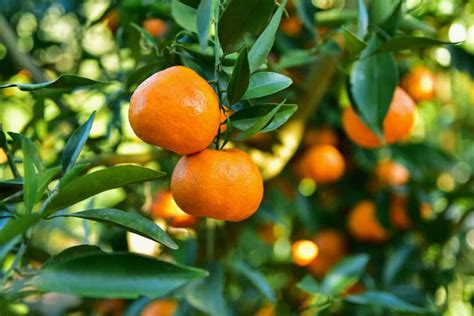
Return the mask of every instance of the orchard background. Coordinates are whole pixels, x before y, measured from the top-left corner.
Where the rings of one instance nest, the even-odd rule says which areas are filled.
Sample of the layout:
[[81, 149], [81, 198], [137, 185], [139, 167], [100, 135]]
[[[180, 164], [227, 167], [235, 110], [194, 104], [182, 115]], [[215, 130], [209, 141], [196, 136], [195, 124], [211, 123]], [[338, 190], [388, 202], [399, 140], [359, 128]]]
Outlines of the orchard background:
[[[224, 0], [24, 1], [0, 0], [0, 315], [454, 315], [472, 315], [474, 299], [474, 183], [472, 174], [474, 166], [474, 2], [457, 0]], [[264, 198], [256, 213], [240, 223], [186, 215], [175, 202], [170, 191], [170, 179], [180, 155], [143, 142], [135, 134], [129, 122], [130, 97], [139, 84], [154, 73], [178, 65], [192, 69], [215, 90], [223, 116], [210, 148], [240, 148], [250, 155], [264, 179]], [[253, 191], [237, 184], [231, 191], [218, 187], [208, 193], [217, 198]], [[190, 131], [184, 122], [161, 117], [159, 127], [179, 124], [189, 133], [201, 133], [199, 128]], [[178, 96], [185, 82], [178, 82], [163, 92]], [[192, 187], [201, 194], [208, 189], [204, 185]]]

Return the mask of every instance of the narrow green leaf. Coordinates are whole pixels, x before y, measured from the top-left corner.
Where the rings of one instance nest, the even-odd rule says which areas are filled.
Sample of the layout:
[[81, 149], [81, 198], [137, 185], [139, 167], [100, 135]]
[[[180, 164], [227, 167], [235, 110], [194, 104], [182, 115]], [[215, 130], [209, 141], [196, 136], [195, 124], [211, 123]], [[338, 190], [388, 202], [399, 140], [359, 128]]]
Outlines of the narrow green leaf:
[[249, 83], [250, 74], [248, 56], [248, 51], [245, 46], [240, 52], [232, 73], [228, 86], [227, 90], [227, 94], [228, 100], [231, 105], [234, 104], [240, 100], [247, 90]]
[[38, 173], [37, 180], [38, 178], [38, 187], [36, 197], [36, 201], [42, 200], [41, 199], [48, 185], [52, 180], [52, 179], [60, 173], [61, 169], [58, 165], [57, 167], [54, 167], [46, 169]]
[[266, 114], [258, 118], [252, 126], [245, 130], [236, 137], [236, 140], [242, 140], [247, 138], [262, 130], [268, 124], [283, 105], [284, 101], [283, 102], [274, 107], [273, 109]]
[[74, 179], [60, 189], [58, 193], [48, 206], [46, 215], [52, 214], [53, 212], [67, 207], [102, 192], [134, 183], [154, 180], [164, 175], [164, 173], [150, 169], [132, 165], [125, 165], [123, 166], [117, 166], [104, 169], [93, 172]]
[[173, 0], [171, 3], [171, 10], [172, 16], [178, 25], [179, 25], [183, 28], [192, 32], [197, 33], [197, 23], [196, 10], [189, 6], [184, 4], [178, 0]]
[[249, 35], [257, 36], [266, 26], [273, 12], [275, 2], [272, 0], [231, 0], [220, 17], [218, 35], [223, 50], [225, 54], [238, 51], [245, 45], [245, 37]]
[[31, 91], [43, 89], [53, 90], [73, 90], [79, 88], [83, 88], [98, 85], [102, 85], [106, 83], [101, 82], [90, 79], [72, 75], [62, 75], [54, 80], [42, 83], [34, 84], [29, 84], [15, 83], [0, 85], [0, 89], [12, 87], [16, 87], [23, 91]]
[[89, 135], [95, 115], [95, 112], [93, 112], [87, 121], [81, 126], [74, 131], [71, 136], [68, 140], [65, 146], [61, 161], [62, 165], [62, 171], [64, 175], [72, 168], [76, 161]]
[[292, 50], [282, 54], [278, 62], [275, 66], [275, 69], [280, 70], [308, 64], [315, 62], [317, 58], [313, 50]]
[[31, 213], [34, 206], [36, 202], [36, 196], [38, 187], [38, 183], [37, 176], [33, 160], [33, 156], [35, 155], [36, 149], [34, 145], [31, 141], [24, 138], [22, 142], [22, 147], [24, 158], [23, 157], [24, 173], [24, 177], [23, 194], [25, 209], [27, 214]]
[[150, 220], [138, 214], [123, 211], [116, 209], [105, 208], [103, 209], [92, 209], [79, 212], [62, 214], [55, 215], [49, 218], [62, 217], [73, 217], [108, 223], [122, 228], [160, 243], [172, 249], [178, 249], [177, 245], [160, 227]]
[[34, 226], [41, 218], [39, 213], [34, 213], [33, 214], [29, 214], [13, 219], [9, 220], [0, 230], [0, 244], [4, 244], [8, 242], [17, 236], [27, 231], [30, 227]]
[[404, 50], [419, 49], [435, 46], [446, 45], [455, 45], [460, 43], [458, 42], [446, 42], [431, 38], [411, 36], [397, 36], [399, 37], [394, 37], [383, 43], [379, 46], [375, 53], [380, 52], [396, 52]]
[[68, 183], [77, 178], [80, 174], [84, 172], [89, 165], [89, 163], [77, 163], [61, 178], [60, 187], [61, 188], [62, 188], [68, 184]]
[[426, 310], [411, 304], [390, 293], [386, 292], [378, 291], [368, 291], [358, 295], [351, 295], [346, 297], [345, 300], [352, 303], [356, 304], [372, 306], [380, 307], [395, 311], [401, 312], [414, 313], [419, 313], [421, 314], [426, 312]]
[[278, 73], [270, 72], [258, 72], [251, 75], [249, 85], [247, 90], [245, 94], [241, 99], [251, 99], [258, 98], [273, 94], [284, 89], [288, 87], [292, 84], [292, 80], [288, 77], [285, 76]]
[[389, 19], [400, 4], [400, 0], [372, 0], [370, 8], [370, 18], [372, 23], [378, 25], [382, 24]]
[[37, 171], [43, 170], [43, 165], [36, 145], [27, 137], [21, 134], [12, 132], [8, 133], [15, 143], [18, 144], [18, 147], [23, 147], [23, 141], [27, 141], [28, 145], [32, 150], [30, 153], [32, 156], [29, 158], [33, 160], [32, 161]]
[[304, 278], [297, 283], [296, 287], [306, 292], [311, 293], [319, 293], [320, 291], [320, 287], [318, 283], [312, 276], [308, 275], [307, 274]]
[[364, 0], [358, 0], [357, 4], [358, 8], [358, 36], [361, 38], [365, 38], [365, 35], [366, 37], [368, 31], [369, 19], [366, 5]]
[[138, 25], [132, 22], [131, 24], [130, 22], [131, 27], [137, 31], [146, 42], [147, 43], [153, 48], [156, 54], [160, 53], [159, 52], [159, 49], [157, 45], [156, 40], [150, 33]]
[[[251, 128], [257, 124], [261, 120], [266, 116], [270, 114], [275, 108], [275, 104], [265, 104], [261, 105], [255, 105], [241, 110], [237, 112], [231, 116], [231, 124], [235, 127], [240, 130], [245, 131]], [[270, 120], [261, 130], [261, 132], [268, 132], [274, 130], [278, 128], [286, 122], [297, 110], [297, 106], [293, 104], [284, 104], [278, 109]]]
[[208, 46], [209, 35], [209, 31], [211, 23], [213, 8], [213, 0], [201, 0], [196, 12], [197, 18], [197, 29], [198, 37], [202, 53], [206, 50]]
[[265, 278], [261, 273], [256, 270], [254, 270], [248, 265], [241, 261], [235, 261], [232, 266], [235, 270], [249, 280], [265, 297], [267, 299], [272, 302], [275, 302], [276, 298], [275, 294], [273, 290]]
[[370, 55], [376, 48], [378, 44], [378, 40], [375, 35], [370, 42], [368, 47], [363, 50], [361, 59], [355, 62], [350, 76], [351, 90], [352, 95], [355, 102], [354, 106], [364, 122], [377, 134], [382, 135], [381, 130], [382, 124], [391, 102], [394, 91], [399, 81], [398, 68], [393, 54], [389, 53], [381, 53], [374, 55]]
[[353, 57], [355, 57], [359, 55], [359, 53], [368, 45], [364, 41], [347, 29], [343, 28], [344, 39], [345, 39], [347, 50], [348, 48], [349, 54]]
[[383, 274], [383, 281], [386, 286], [388, 286], [392, 284], [399, 273], [407, 262], [410, 257], [413, 253], [415, 249], [412, 245], [403, 245], [397, 249], [391, 254], [384, 267]]
[[251, 48], [249, 52], [249, 64], [251, 73], [257, 70], [260, 66], [265, 60], [269, 54], [275, 40], [275, 36], [279, 26], [285, 5], [286, 5], [286, 0], [283, 0], [275, 13], [272, 18], [270, 22], [262, 33], [257, 39]]
[[364, 271], [369, 259], [368, 255], [356, 255], [351, 257], [344, 259], [331, 269], [329, 273], [324, 279], [321, 284], [321, 291], [328, 294], [337, 295], [339, 294], [353, 285], [359, 280]]
[[80, 246], [67, 250], [61, 254], [45, 263], [31, 283], [41, 291], [52, 292], [99, 298], [118, 298], [133, 299], [140, 296], [159, 297], [167, 294], [181, 287], [189, 282], [206, 276], [207, 272], [203, 270], [158, 260], [154, 258], [132, 253], [108, 253], [100, 251], [93, 247], [84, 248]]

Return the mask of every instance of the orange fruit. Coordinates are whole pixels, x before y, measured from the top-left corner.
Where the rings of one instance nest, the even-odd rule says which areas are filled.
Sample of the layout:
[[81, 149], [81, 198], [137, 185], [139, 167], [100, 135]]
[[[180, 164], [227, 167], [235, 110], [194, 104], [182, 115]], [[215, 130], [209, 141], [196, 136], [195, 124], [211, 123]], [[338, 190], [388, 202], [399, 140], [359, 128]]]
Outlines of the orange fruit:
[[274, 308], [272, 305], [262, 306], [259, 310], [258, 309], [254, 315], [255, 316], [273, 316], [275, 315]]
[[150, 303], [144, 308], [140, 314], [140, 316], [172, 316], [176, 310], [177, 309], [177, 305], [176, 301], [167, 299], [162, 299], [164, 300], [157, 300]]
[[163, 191], [158, 193], [152, 205], [151, 212], [153, 219], [162, 218], [168, 222], [170, 226], [177, 227], [193, 227], [197, 223], [197, 219], [191, 215], [187, 214], [181, 210], [174, 200], [172, 195], [170, 191]]
[[152, 19], [148, 19], [143, 22], [143, 28], [149, 33], [153, 36], [156, 37], [163, 36], [167, 31], [167, 23], [162, 20], [158, 18], [154, 18]]
[[171, 189], [173, 197], [182, 210], [191, 215], [199, 217], [207, 217], [229, 221], [241, 221], [252, 215], [258, 208], [263, 197], [263, 180], [258, 168], [247, 153], [239, 149], [231, 149], [217, 150], [207, 149], [196, 154], [181, 157], [173, 172], [171, 182]]
[[388, 233], [382, 225], [378, 221], [376, 215], [376, 209], [374, 203], [368, 200], [364, 200], [355, 205], [350, 212], [348, 218], [348, 227], [350, 232], [353, 236], [355, 238], [362, 241], [373, 242], [380, 242], [385, 241], [389, 237]]
[[389, 213], [391, 222], [394, 227], [400, 230], [405, 230], [410, 228], [412, 224], [411, 220], [407, 214], [406, 203], [406, 199], [399, 195], [395, 195], [391, 197]]
[[421, 217], [424, 219], [428, 219], [432, 216], [433, 212], [432, 206], [427, 202], [422, 202], [421, 205], [420, 209]]
[[336, 230], [332, 229], [320, 230], [316, 235], [312, 238], [318, 247], [319, 251], [318, 257], [310, 264], [309, 269], [315, 276], [321, 277], [327, 273], [330, 269], [344, 257], [347, 252], [347, 248], [346, 241], [344, 235], [340, 232]]
[[125, 304], [123, 300], [119, 299], [103, 299], [105, 300], [101, 300], [94, 304], [94, 310], [96, 314], [100, 315], [119, 316], [123, 315]]
[[118, 13], [116, 9], [113, 9], [107, 13], [103, 19], [103, 21], [105, 21], [106, 26], [113, 32], [115, 32], [117, 29], [119, 25], [119, 17]]
[[315, 145], [306, 152], [300, 162], [301, 166], [302, 175], [312, 179], [317, 183], [328, 183], [333, 182], [342, 177], [345, 169], [345, 165], [344, 158], [337, 148], [331, 145]]
[[180, 154], [192, 154], [203, 150], [212, 142], [220, 123], [220, 113], [218, 97], [210, 85], [192, 69], [181, 66], [174, 66], [154, 74], [139, 85], [131, 97], [129, 113], [130, 124], [137, 136], [146, 142]]
[[414, 102], [408, 94], [397, 86], [387, 114], [383, 122], [383, 128], [384, 140], [379, 139], [363, 122], [350, 106], [344, 110], [342, 117], [343, 126], [347, 135], [352, 141], [365, 148], [374, 148], [382, 146], [385, 143], [389, 144], [406, 139], [410, 132], [414, 123], [416, 107]]
[[286, 34], [290, 37], [294, 37], [298, 36], [301, 32], [302, 28], [302, 21], [296, 16], [290, 16], [289, 18], [285, 19], [282, 20], [280, 26], [280, 30]]
[[309, 265], [318, 255], [318, 247], [313, 241], [309, 240], [298, 240], [292, 244], [291, 250], [291, 254], [293, 262], [298, 265], [301, 266]]
[[402, 77], [401, 84], [402, 88], [416, 101], [420, 101], [429, 100], [433, 98], [436, 92], [435, 90], [436, 86], [436, 79], [433, 73], [429, 69], [424, 67], [419, 66], [414, 68], [409, 72]]
[[336, 146], [338, 143], [338, 136], [332, 129], [325, 127], [322, 128], [317, 130], [310, 130], [305, 133], [305, 137], [304, 142], [305, 146], [321, 145], [323, 144]]
[[410, 178], [410, 173], [408, 169], [403, 165], [393, 161], [386, 160], [379, 163], [376, 168], [376, 173], [377, 177], [382, 183], [392, 185], [402, 185], [408, 182]]

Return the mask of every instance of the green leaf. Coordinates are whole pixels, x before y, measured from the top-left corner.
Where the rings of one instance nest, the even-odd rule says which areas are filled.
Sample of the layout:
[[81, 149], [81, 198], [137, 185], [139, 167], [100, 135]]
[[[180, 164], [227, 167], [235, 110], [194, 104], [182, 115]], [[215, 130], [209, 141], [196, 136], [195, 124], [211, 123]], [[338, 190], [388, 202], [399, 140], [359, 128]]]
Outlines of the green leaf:
[[22, 148], [24, 157], [23, 161], [24, 169], [24, 173], [23, 196], [26, 213], [31, 213], [34, 206], [36, 202], [36, 197], [38, 186], [38, 181], [36, 172], [33, 160], [33, 156], [36, 154], [36, 149], [34, 145], [31, 141], [24, 137], [22, 143]]
[[62, 217], [73, 217], [108, 223], [122, 228], [160, 243], [172, 249], [178, 249], [177, 245], [160, 227], [150, 220], [138, 214], [123, 211], [115, 209], [106, 208], [102, 209], [94, 209], [72, 213], [55, 215], [49, 218]]
[[372, 306], [380, 307], [395, 311], [401, 312], [416, 313], [424, 313], [427, 311], [425, 309], [415, 306], [407, 302], [392, 294], [387, 292], [377, 291], [368, 291], [358, 295], [351, 295], [346, 297], [345, 300], [352, 303], [357, 304]]
[[232, 264], [232, 266], [237, 272], [241, 274], [251, 282], [265, 297], [267, 299], [272, 302], [275, 302], [276, 298], [273, 290], [265, 278], [261, 273], [256, 270], [254, 270], [248, 265], [241, 261], [237, 261]]
[[212, 316], [223, 316], [227, 315], [225, 300], [223, 295], [224, 287], [224, 275], [221, 266], [214, 263], [209, 266], [209, 275], [207, 278], [190, 283], [184, 290], [184, 297], [189, 304], [200, 311]]
[[270, 22], [259, 36], [251, 48], [249, 52], [249, 64], [251, 73], [257, 70], [260, 66], [265, 60], [270, 52], [275, 40], [275, 36], [279, 26], [285, 5], [286, 5], [286, 0], [283, 0], [275, 13], [272, 18]]
[[202, 53], [206, 50], [208, 46], [209, 35], [209, 31], [211, 23], [213, 8], [213, 0], [201, 0], [196, 12], [197, 18], [197, 29], [198, 37]]
[[[278, 109], [276, 110], [275, 104], [264, 104], [262, 105], [257, 105], [245, 108], [237, 112], [231, 116], [231, 124], [239, 130], [246, 131], [258, 125], [263, 125], [258, 131], [267, 132], [277, 129], [287, 121], [297, 110], [297, 106], [293, 104], [277, 105]], [[263, 120], [267, 123], [263, 124]], [[262, 124], [258, 123], [262, 121]]]
[[274, 0], [231, 0], [220, 17], [219, 22], [218, 38], [225, 54], [240, 50], [245, 44], [244, 38], [248, 35], [258, 35], [266, 26], [274, 8]]
[[95, 112], [93, 112], [87, 121], [73, 132], [71, 136], [68, 140], [65, 146], [61, 160], [62, 166], [62, 171], [64, 175], [72, 168], [76, 161], [89, 135], [95, 115]]
[[30, 152], [32, 161], [37, 171], [43, 170], [43, 165], [37, 148], [35, 144], [27, 137], [21, 134], [12, 132], [10, 132], [8, 133], [15, 143], [18, 144], [18, 147], [23, 147], [23, 141], [26, 141], [31, 149], [31, 152]]
[[103, 252], [94, 247], [83, 247], [79, 246], [67, 250], [45, 263], [31, 283], [41, 291], [100, 298], [120, 298], [133, 299], [140, 296], [159, 297], [179, 288], [189, 282], [206, 276], [206, 271], [190, 267], [158, 260], [154, 258], [132, 253], [109, 253]]
[[356, 255], [351, 257], [344, 259], [331, 269], [329, 273], [324, 279], [321, 284], [321, 291], [328, 294], [337, 295], [339, 294], [353, 285], [359, 280], [364, 271], [369, 259], [368, 255]]
[[90, 79], [72, 75], [62, 75], [54, 80], [42, 83], [34, 84], [29, 84], [15, 83], [0, 85], [0, 89], [12, 87], [16, 87], [23, 91], [31, 91], [43, 89], [54, 90], [65, 90], [69, 91], [71, 90], [105, 84], [104, 82], [101, 82]]
[[358, 36], [364, 39], [367, 34], [368, 30], [369, 19], [367, 9], [364, 0], [358, 0], [357, 4], [358, 8]]
[[344, 39], [345, 39], [347, 49], [349, 53], [352, 57], [354, 57], [358, 56], [361, 51], [367, 46], [367, 43], [366, 43], [356, 35], [347, 29], [343, 28]]
[[406, 264], [407, 264], [410, 257], [414, 252], [415, 248], [411, 245], [403, 245], [397, 249], [391, 254], [389, 258], [386, 262], [383, 272], [383, 281], [386, 286], [388, 286], [392, 284], [397, 276], [404, 266]]
[[396, 52], [404, 50], [413, 49], [418, 49], [442, 45], [455, 45], [460, 43], [458, 42], [446, 42], [431, 38], [411, 36], [397, 36], [399, 37], [394, 37], [383, 43], [379, 46], [376, 52]]
[[175, 21], [179, 25], [183, 28], [192, 32], [197, 33], [197, 23], [196, 10], [193, 8], [177, 0], [173, 0], [171, 3], [171, 10], [172, 16]]
[[156, 40], [150, 33], [138, 25], [132, 22], [131, 24], [130, 22], [131, 27], [140, 33], [141, 37], [153, 48], [156, 54], [160, 53], [159, 52], [159, 49], [157, 45]]
[[150, 169], [132, 165], [125, 165], [112, 167], [100, 170], [84, 175], [73, 180], [59, 190], [58, 194], [53, 198], [47, 209], [47, 216], [55, 211], [62, 209], [102, 192], [134, 183], [154, 180], [164, 175], [164, 173]]
[[[236, 140], [242, 140], [247, 138], [264, 129], [271, 121], [283, 105], [284, 101], [283, 102], [274, 107], [268, 112], [262, 116], [256, 118], [253, 125], [246, 129], [236, 137]], [[232, 117], [243, 111], [248, 109], [248, 108], [235, 113]], [[242, 114], [236, 117], [238, 119], [246, 113]], [[236, 127], [233, 121], [230, 122]], [[253, 108], [258, 108], [254, 106]]]
[[38, 182], [38, 187], [36, 197], [36, 201], [37, 201], [41, 200], [42, 196], [49, 184], [55, 176], [57, 176], [61, 170], [62, 169], [59, 166], [55, 167], [49, 168], [39, 172], [37, 176]]
[[308, 275], [307, 275], [295, 285], [297, 286], [296, 287], [306, 292], [311, 293], [319, 293], [320, 291], [320, 287], [318, 283], [312, 276]]
[[6, 243], [14, 238], [19, 235], [27, 231], [31, 227], [37, 223], [41, 219], [40, 214], [36, 213], [29, 214], [13, 219], [9, 220], [0, 230], [0, 244]]
[[245, 46], [241, 51], [235, 65], [228, 86], [227, 91], [227, 95], [230, 105], [234, 104], [240, 100], [247, 90], [249, 83], [250, 72], [249, 67], [248, 55], [248, 51]]
[[313, 50], [292, 50], [282, 54], [278, 62], [275, 66], [275, 69], [280, 70], [308, 64], [315, 62], [317, 58]]
[[284, 89], [288, 87], [292, 84], [292, 80], [288, 77], [285, 76], [278, 73], [270, 72], [259, 72], [251, 75], [249, 85], [247, 90], [245, 94], [241, 99], [251, 99], [258, 98], [273, 94]]
[[298, 15], [301, 19], [305, 27], [311, 34], [315, 39], [317, 37], [316, 28], [316, 23], [314, 18], [315, 8], [311, 1], [307, 0], [293, 0], [294, 5], [296, 9], [296, 11]]
[[60, 185], [59, 187], [61, 188], [65, 186], [70, 182], [78, 177], [89, 165], [89, 163], [76, 163], [61, 179]]
[[355, 102], [355, 107], [364, 122], [376, 133], [381, 135], [381, 128], [382, 124], [391, 102], [394, 92], [399, 80], [397, 64], [392, 53], [381, 53], [365, 57], [375, 49], [378, 40], [375, 36], [369, 43], [369, 46], [363, 50], [361, 59], [355, 62], [350, 76], [351, 90], [352, 95]]
[[400, 4], [400, 0], [371, 0], [370, 13], [370, 18], [372, 23], [378, 25], [382, 24], [389, 19]]

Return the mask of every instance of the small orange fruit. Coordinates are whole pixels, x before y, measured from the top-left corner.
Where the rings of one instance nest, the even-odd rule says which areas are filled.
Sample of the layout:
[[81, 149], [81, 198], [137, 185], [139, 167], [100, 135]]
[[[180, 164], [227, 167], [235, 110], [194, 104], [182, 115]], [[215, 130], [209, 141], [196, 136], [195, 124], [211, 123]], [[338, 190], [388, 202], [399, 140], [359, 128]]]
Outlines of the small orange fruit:
[[158, 193], [152, 205], [151, 212], [152, 217], [155, 219], [161, 218], [166, 220], [170, 226], [177, 227], [193, 227], [197, 223], [197, 219], [191, 215], [187, 214], [181, 210], [174, 200], [172, 195], [170, 191], [163, 191]]
[[255, 316], [273, 316], [275, 315], [274, 308], [272, 305], [267, 305], [262, 307], [258, 310], [256, 312], [254, 315]]
[[146, 142], [183, 155], [199, 152], [206, 148], [212, 142], [220, 123], [220, 115], [219, 102], [216, 94], [210, 85], [192, 69], [181, 66], [175, 66], [156, 73], [140, 84], [131, 97], [129, 113], [130, 124], [137, 136]]
[[152, 19], [148, 19], [143, 22], [143, 28], [153, 36], [155, 37], [159, 37], [164, 35], [167, 31], [167, 23], [162, 20], [158, 18], [154, 18]]
[[389, 237], [388, 233], [382, 225], [378, 221], [376, 215], [376, 211], [374, 203], [370, 201], [366, 200], [360, 202], [353, 207], [349, 214], [348, 219], [348, 226], [349, 230], [353, 236], [355, 238], [362, 241], [373, 242], [380, 242], [385, 241]]
[[298, 16], [290, 16], [289, 18], [285, 19], [282, 20], [280, 26], [280, 30], [286, 34], [291, 37], [295, 37], [299, 35], [301, 33], [302, 27], [302, 21], [300, 20]]
[[394, 95], [387, 114], [383, 122], [383, 127], [384, 141], [380, 140], [363, 122], [351, 107], [347, 107], [344, 111], [342, 116], [343, 126], [348, 137], [353, 141], [362, 147], [369, 148], [374, 148], [382, 146], [384, 142], [388, 144], [403, 140], [408, 136], [414, 123], [416, 107], [414, 102], [408, 94], [400, 88], [398, 86], [395, 90]]
[[390, 208], [390, 214], [389, 212], [391, 222], [394, 227], [400, 230], [405, 230], [411, 227], [412, 223], [407, 213], [406, 206], [406, 199], [399, 195], [395, 195], [391, 197]]
[[263, 180], [259, 170], [248, 154], [240, 149], [231, 149], [217, 150], [207, 149], [196, 154], [181, 157], [173, 172], [171, 182], [171, 189], [173, 197], [182, 210], [191, 215], [199, 217], [207, 217], [229, 221], [241, 221], [252, 215], [258, 208], [263, 197]]
[[338, 143], [338, 137], [336, 133], [331, 129], [327, 127], [323, 127], [323, 128], [316, 130], [310, 130], [305, 133], [305, 134], [304, 142], [305, 146], [321, 145], [331, 145], [336, 146]]
[[123, 300], [119, 299], [103, 299], [105, 300], [101, 300], [94, 304], [94, 312], [99, 315], [119, 316], [123, 315], [124, 310], [125, 306], [125, 302]]
[[340, 232], [336, 230], [332, 229], [326, 229], [318, 232], [313, 239], [318, 247], [319, 251], [318, 257], [310, 264], [309, 269], [315, 276], [321, 277], [326, 274], [329, 270], [343, 258], [347, 252], [347, 248], [346, 241], [344, 235]]
[[429, 100], [433, 98], [435, 94], [436, 83], [436, 79], [433, 73], [429, 69], [424, 67], [419, 66], [414, 68], [404, 76], [401, 81], [401, 85], [410, 96], [416, 101], [420, 101]]
[[309, 240], [298, 240], [292, 244], [291, 251], [292, 259], [295, 264], [302, 266], [308, 265], [317, 257], [318, 253], [318, 247], [313, 241]]
[[150, 303], [144, 308], [140, 314], [140, 316], [172, 316], [176, 310], [177, 309], [177, 305], [176, 301], [168, 299], [165, 299], [161, 300], [157, 300]]
[[410, 178], [410, 173], [408, 169], [403, 165], [393, 161], [388, 160], [384, 160], [379, 163], [376, 168], [376, 173], [377, 177], [382, 183], [390, 185], [402, 185], [408, 182]]
[[328, 183], [336, 181], [343, 175], [345, 168], [344, 158], [337, 148], [331, 145], [315, 145], [306, 152], [300, 162], [303, 176], [311, 178], [317, 183]]

